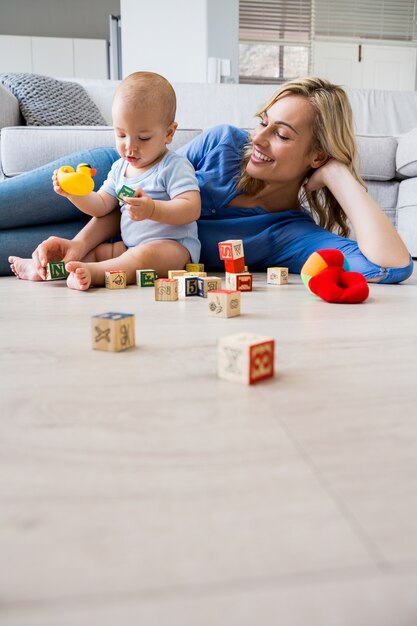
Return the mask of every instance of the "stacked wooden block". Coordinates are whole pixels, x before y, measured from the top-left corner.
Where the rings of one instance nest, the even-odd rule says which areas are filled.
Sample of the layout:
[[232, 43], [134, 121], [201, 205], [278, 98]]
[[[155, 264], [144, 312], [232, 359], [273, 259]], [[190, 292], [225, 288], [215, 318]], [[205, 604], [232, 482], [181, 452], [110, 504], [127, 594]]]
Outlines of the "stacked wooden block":
[[242, 240], [227, 240], [218, 243], [220, 259], [224, 261], [225, 269], [225, 280], [227, 289], [241, 291], [252, 291], [253, 277], [251, 273], [245, 271], [245, 265], [243, 244]]

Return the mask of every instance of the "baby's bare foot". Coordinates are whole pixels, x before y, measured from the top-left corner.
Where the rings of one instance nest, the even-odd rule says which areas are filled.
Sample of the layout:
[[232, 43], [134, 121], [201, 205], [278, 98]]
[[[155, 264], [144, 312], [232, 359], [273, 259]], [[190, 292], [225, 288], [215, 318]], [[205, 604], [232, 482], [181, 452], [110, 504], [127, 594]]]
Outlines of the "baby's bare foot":
[[81, 290], [88, 290], [91, 284], [91, 272], [86, 264], [79, 262], [68, 262], [66, 265], [66, 269], [69, 274], [67, 278], [67, 286], [72, 289]]
[[18, 278], [26, 280], [38, 281], [42, 280], [42, 279], [34, 262], [32, 259], [26, 259], [14, 256], [10, 256], [8, 259], [12, 271]]

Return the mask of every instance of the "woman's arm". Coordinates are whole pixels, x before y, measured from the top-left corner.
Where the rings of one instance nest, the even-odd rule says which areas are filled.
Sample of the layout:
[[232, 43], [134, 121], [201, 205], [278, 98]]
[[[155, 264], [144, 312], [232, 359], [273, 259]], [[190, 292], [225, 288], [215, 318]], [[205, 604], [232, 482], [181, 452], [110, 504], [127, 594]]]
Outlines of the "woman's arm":
[[307, 191], [314, 191], [326, 186], [334, 196], [346, 214], [352, 225], [361, 252], [372, 262], [383, 267], [403, 267], [409, 263], [410, 257], [408, 250], [389, 219], [379, 206], [353, 176], [347, 166], [334, 159], [329, 159], [323, 167], [318, 168], [308, 181], [305, 187]]

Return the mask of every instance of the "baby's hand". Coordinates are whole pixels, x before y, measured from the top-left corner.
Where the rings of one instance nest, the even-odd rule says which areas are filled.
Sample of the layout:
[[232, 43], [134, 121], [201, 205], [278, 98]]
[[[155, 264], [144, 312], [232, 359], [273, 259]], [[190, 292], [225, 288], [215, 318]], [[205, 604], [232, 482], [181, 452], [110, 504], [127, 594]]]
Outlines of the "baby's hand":
[[53, 187], [54, 191], [59, 195], [66, 197], [70, 195], [64, 191], [63, 191], [58, 182], [57, 174], [58, 170], [54, 170], [52, 177]]
[[141, 221], [147, 219], [151, 219], [155, 209], [155, 203], [153, 199], [141, 189], [137, 189], [133, 197], [122, 196], [122, 201], [126, 203], [130, 219], [137, 221]]

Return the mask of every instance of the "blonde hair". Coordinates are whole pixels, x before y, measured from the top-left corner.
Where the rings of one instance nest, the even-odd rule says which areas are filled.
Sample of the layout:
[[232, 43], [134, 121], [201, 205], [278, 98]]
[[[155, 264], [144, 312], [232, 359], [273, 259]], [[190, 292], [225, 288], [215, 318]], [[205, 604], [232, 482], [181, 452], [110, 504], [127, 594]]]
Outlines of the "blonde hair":
[[174, 89], [167, 79], [160, 75], [152, 72], [139, 71], [131, 74], [122, 80], [115, 92], [113, 98], [113, 103], [116, 98], [120, 98], [126, 103], [133, 108], [144, 106], [161, 113], [163, 120], [169, 125], [175, 120], [176, 110], [176, 95]]
[[[307, 77], [290, 81], [282, 85], [256, 114], [259, 118], [284, 94], [290, 94], [304, 96], [310, 103], [314, 112], [312, 129], [313, 143], [312, 147], [322, 151], [346, 165], [356, 180], [366, 189], [366, 186], [357, 169], [357, 146], [354, 134], [352, 110], [346, 92], [339, 86], [333, 84], [326, 80], [314, 77]], [[308, 192], [304, 190], [300, 197], [300, 203], [308, 203], [311, 212], [320, 226], [328, 230], [337, 232], [343, 236], [349, 236], [349, 227], [347, 217], [342, 208], [327, 187], [317, 191]], [[252, 149], [249, 144], [242, 162], [242, 168], [238, 184], [238, 190], [253, 195], [261, 191], [265, 185], [263, 181], [254, 179], [247, 174], [246, 169]]]

